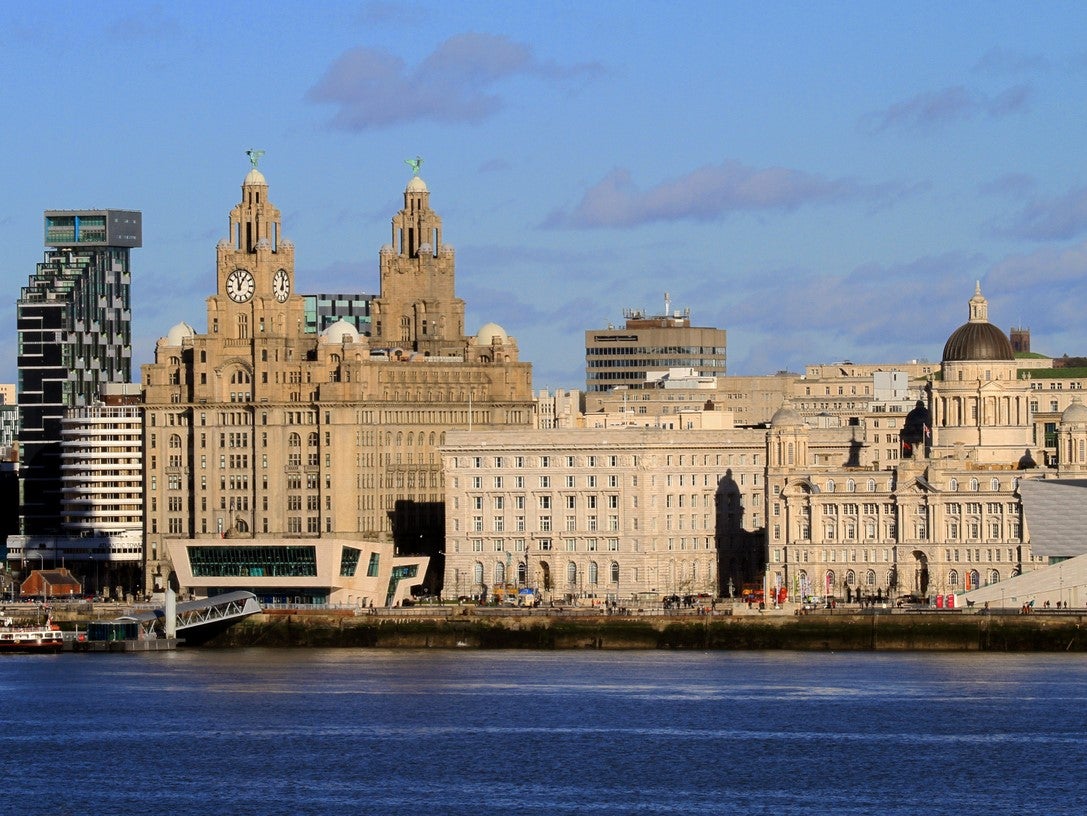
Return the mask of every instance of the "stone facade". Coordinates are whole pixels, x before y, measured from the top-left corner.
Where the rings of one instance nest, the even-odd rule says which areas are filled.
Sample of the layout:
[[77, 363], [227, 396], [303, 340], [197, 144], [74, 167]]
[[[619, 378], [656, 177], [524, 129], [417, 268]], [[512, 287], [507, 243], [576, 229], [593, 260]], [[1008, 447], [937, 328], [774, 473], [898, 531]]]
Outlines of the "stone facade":
[[898, 422], [898, 442], [903, 458], [890, 467], [872, 466], [863, 450], [868, 441], [860, 434], [848, 459], [814, 457], [810, 447], [812, 430], [795, 409], [781, 409], [771, 422], [768, 483], [768, 584], [783, 588], [790, 595], [830, 595], [839, 598], [947, 595], [997, 582], [1044, 563], [1031, 554], [1019, 490], [1020, 480], [1051, 475], [1036, 466], [1043, 453], [1034, 443], [1029, 411], [1029, 383], [1017, 377], [1016, 362], [1006, 336], [988, 321], [987, 302], [977, 288], [969, 304], [969, 321], [950, 336], [938, 374], [926, 383], [926, 398]]
[[766, 433], [748, 430], [706, 431], [690, 429], [589, 428], [525, 433], [456, 431], [447, 434], [443, 457], [447, 480], [446, 551], [444, 593], [447, 597], [490, 597], [513, 594], [525, 587], [538, 591], [544, 599], [589, 604], [647, 596], [718, 594], [718, 542], [738, 551], [752, 542], [762, 524], [759, 512], [746, 512], [743, 507], [761, 503], [765, 465], [761, 458]]
[[[1068, 478], [1087, 472], [1087, 409], [1074, 397], [1056, 422], [1051, 443], [1040, 445], [1031, 415], [1032, 380], [1020, 376], [1006, 337], [987, 319], [987, 303], [978, 289], [970, 302], [970, 321], [953, 334], [941, 365], [911, 364], [894, 377], [886, 366], [818, 373], [795, 381], [803, 391], [759, 426], [735, 427], [727, 400], [667, 401], [665, 389], [646, 392], [647, 399], [589, 400], [596, 410], [584, 416], [585, 431], [513, 434], [450, 434], [443, 452], [447, 474], [446, 594], [475, 596], [529, 586], [567, 599], [682, 594], [697, 585], [725, 596], [755, 582], [788, 598], [829, 595], [840, 599], [944, 596], [990, 585], [1047, 563], [1032, 553], [1019, 490], [1023, 479]], [[831, 416], [807, 416], [793, 405], [808, 407], [840, 386], [854, 422]], [[716, 580], [710, 588], [695, 563], [705, 550], [715, 550]], [[590, 513], [604, 503], [616, 513]], [[1056, 467], [1045, 467], [1046, 455], [1059, 459]]]
[[[383, 570], [392, 562], [389, 553], [435, 553], [442, 547], [444, 486], [438, 449], [449, 428], [532, 427], [531, 365], [519, 362], [516, 341], [491, 323], [484, 340], [463, 334], [463, 302], [453, 296], [453, 250], [442, 242], [440, 219], [429, 209], [429, 194], [422, 180], [414, 176], [405, 192], [403, 209], [392, 219], [397, 246], [380, 250], [380, 295], [371, 302], [375, 337], [367, 338], [343, 320], [316, 336], [305, 332], [303, 298], [295, 291], [294, 246], [282, 236], [280, 211], [271, 204], [264, 175], [254, 167], [243, 181], [241, 202], [230, 212], [230, 236], [218, 244], [215, 291], [207, 300], [207, 333], [181, 322], [156, 344], [155, 362], [142, 368], [145, 405], [146, 579], [150, 590], [162, 589], [172, 571], [196, 546], [222, 547], [223, 538], [245, 545], [341, 547], [344, 540], [381, 546]], [[337, 596], [335, 587], [315, 585], [310, 574], [296, 593], [316, 600]], [[320, 550], [315, 562], [330, 563]]]

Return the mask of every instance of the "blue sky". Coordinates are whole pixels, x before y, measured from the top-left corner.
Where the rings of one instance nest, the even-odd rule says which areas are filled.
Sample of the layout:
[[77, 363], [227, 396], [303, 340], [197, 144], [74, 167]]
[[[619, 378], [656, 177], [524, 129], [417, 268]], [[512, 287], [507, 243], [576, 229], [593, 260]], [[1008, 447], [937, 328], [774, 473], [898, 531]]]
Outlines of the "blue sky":
[[947, 335], [965, 320], [975, 280], [980, 280], [995, 324], [1030, 327], [1034, 351], [1087, 355], [1087, 3], [529, 2], [4, 4], [0, 9], [0, 101], [5, 119], [0, 206], [0, 277], [10, 305], [0, 315], [0, 381], [15, 382], [15, 300], [42, 255], [43, 210], [108, 206], [143, 210], [144, 247], [133, 252], [134, 361], [149, 362], [155, 340], [181, 319], [206, 330], [205, 298], [215, 289], [215, 249], [248, 168], [246, 148], [266, 150], [261, 166], [296, 250], [296, 291], [376, 292], [379, 256], [410, 173], [403, 159], [420, 155], [433, 207], [444, 219], [444, 239], [457, 249], [457, 291], [467, 301], [467, 329], [497, 321], [518, 339], [523, 359], [533, 362], [535, 388], [584, 385], [583, 331], [622, 320], [623, 308], [663, 309], [666, 290], [675, 308], [690, 307], [694, 324], [727, 328], [730, 374], [764, 374], [820, 362], [938, 360]]

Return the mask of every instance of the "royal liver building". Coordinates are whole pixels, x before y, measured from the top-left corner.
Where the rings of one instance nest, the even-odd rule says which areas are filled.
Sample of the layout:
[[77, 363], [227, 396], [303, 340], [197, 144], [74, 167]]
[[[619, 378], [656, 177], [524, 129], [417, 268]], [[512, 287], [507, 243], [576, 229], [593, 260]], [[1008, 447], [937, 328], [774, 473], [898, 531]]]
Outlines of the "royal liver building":
[[[255, 164], [241, 185], [241, 200], [229, 213], [229, 235], [218, 243], [214, 292], [208, 297], [206, 331], [179, 322], [157, 343], [154, 363], [144, 366], [145, 420], [146, 573], [149, 589], [162, 589], [171, 571], [207, 591], [249, 583], [258, 590], [274, 571], [280, 578], [277, 594], [318, 601], [337, 597], [344, 572], [386, 570], [382, 553], [435, 553], [442, 549], [444, 488], [439, 448], [449, 428], [528, 427], [532, 419], [531, 366], [519, 361], [516, 342], [493, 323], [475, 336], [464, 333], [464, 302], [454, 295], [454, 250], [443, 241], [441, 218], [430, 208], [428, 187], [416, 173], [405, 188], [403, 208], [392, 219], [392, 243], [379, 250], [380, 294], [372, 303], [373, 337], [342, 320], [318, 335], [305, 332], [303, 299], [296, 286], [293, 244], [283, 236], [280, 212], [269, 200], [269, 185]], [[343, 555], [344, 542], [369, 542], [361, 550]]]

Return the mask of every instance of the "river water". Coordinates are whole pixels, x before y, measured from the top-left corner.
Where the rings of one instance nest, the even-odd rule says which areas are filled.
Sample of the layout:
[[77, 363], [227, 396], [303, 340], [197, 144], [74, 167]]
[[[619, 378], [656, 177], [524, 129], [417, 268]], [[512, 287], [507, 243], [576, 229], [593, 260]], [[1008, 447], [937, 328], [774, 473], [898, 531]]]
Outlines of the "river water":
[[227, 814], [234, 816], [285, 814], [776, 814], [1087, 814], [1087, 661], [1083, 656], [893, 653], [401, 651], [239, 649], [146, 654], [65, 654], [54, 656], [0, 656], [0, 745], [8, 781], [0, 795], [0, 816]]

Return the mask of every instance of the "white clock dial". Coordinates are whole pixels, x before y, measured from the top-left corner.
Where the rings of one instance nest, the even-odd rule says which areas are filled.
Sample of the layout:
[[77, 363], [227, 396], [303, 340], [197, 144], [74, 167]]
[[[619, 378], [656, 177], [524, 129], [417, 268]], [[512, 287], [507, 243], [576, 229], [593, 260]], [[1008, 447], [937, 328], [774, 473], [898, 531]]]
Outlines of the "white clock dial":
[[290, 293], [290, 282], [289, 277], [286, 271], [281, 269], [276, 272], [273, 278], [273, 293], [277, 301], [282, 302], [286, 301]]
[[239, 303], [247, 301], [252, 297], [255, 286], [254, 278], [249, 271], [242, 269], [236, 269], [230, 273], [226, 280], [226, 292], [231, 299]]

